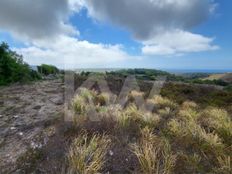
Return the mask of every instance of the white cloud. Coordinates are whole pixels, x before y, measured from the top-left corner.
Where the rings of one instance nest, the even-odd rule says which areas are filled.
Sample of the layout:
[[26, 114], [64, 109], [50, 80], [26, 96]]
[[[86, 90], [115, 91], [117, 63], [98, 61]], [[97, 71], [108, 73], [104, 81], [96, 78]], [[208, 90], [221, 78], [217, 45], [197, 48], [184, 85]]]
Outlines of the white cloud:
[[122, 45], [114, 45], [94, 44], [87, 41], [80, 41], [75, 38], [63, 35], [58, 37], [54, 43], [44, 42], [40, 42], [34, 43], [34, 45], [30, 47], [24, 48], [19, 49], [15, 48], [16, 51], [24, 56], [26, 61], [32, 65], [36, 65], [44, 63], [53, 64], [63, 68], [72, 68], [95, 67], [99, 66], [103, 67], [106, 66], [110, 67], [114, 67], [114, 63], [122, 62], [128, 60], [134, 60], [140, 57], [134, 57], [130, 56], [122, 50]]
[[21, 40], [29, 42], [32, 40], [47, 39], [55, 38], [58, 34], [78, 34], [78, 32], [68, 21], [69, 14], [71, 13], [70, 8], [76, 6], [73, 2], [71, 6], [70, 0], [38, 0], [34, 1], [30, 0], [0, 0], [0, 29], [4, 31], [10, 32], [13, 36]]
[[167, 31], [174, 29], [188, 29], [196, 26], [206, 20], [215, 7], [214, 3], [210, 0], [86, 0], [85, 6], [86, 6], [89, 12], [90, 16], [99, 20], [108, 21], [116, 24], [131, 31], [134, 37], [139, 40], [145, 40], [149, 39], [160, 32]]
[[75, 37], [80, 33], [68, 21], [69, 16], [80, 11], [83, 6], [84, 2], [83, 0], [39, 0], [35, 2], [30, 0], [0, 0], [0, 29], [9, 32], [16, 38], [26, 43], [27, 47], [23, 48], [14, 48], [14, 50], [23, 55], [26, 62], [33, 65], [38, 65], [44, 63], [57, 65], [62, 68], [90, 67], [101, 66], [113, 66], [113, 63], [124, 61], [133, 58], [123, 51], [122, 45], [114, 45], [96, 44], [85, 41], [80, 41]]
[[213, 39], [198, 34], [194, 34], [188, 31], [202, 22], [215, 10], [216, 6], [213, 0], [118, 0], [39, 0], [35, 1], [27, 0], [0, 0], [0, 30], [6, 31], [12, 34], [16, 38], [26, 43], [27, 47], [15, 50], [23, 55], [28, 63], [33, 64], [38, 64], [45, 63], [58, 65], [60, 67], [66, 66], [70, 68], [75, 67], [114, 66], [114, 63], [124, 62], [126, 60], [131, 60], [142, 59], [143, 57], [131, 56], [125, 52], [121, 45], [117, 44], [116, 45], [96, 44], [85, 41], [81, 41], [76, 38], [81, 33], [70, 23], [69, 18], [73, 13], [77, 13], [83, 8], [87, 8], [90, 16], [95, 19], [102, 21], [108, 21], [117, 25], [130, 31], [136, 40], [143, 44], [142, 50], [143, 56], [152, 55], [170, 55], [219, 49], [213, 43]]
[[84, 6], [85, 3], [84, 2], [86, 1], [82, 0], [68, 0], [70, 9], [71, 9], [71, 11], [75, 12], [79, 12]]
[[167, 55], [188, 53], [195, 52], [217, 50], [218, 46], [212, 44], [214, 39], [189, 32], [190, 29], [202, 23], [212, 14], [213, 14], [217, 5], [213, 0], [116, 0], [86, 0], [85, 5], [89, 12], [90, 16], [101, 21], [108, 21], [118, 25], [130, 31], [135, 39], [143, 43], [142, 52], [146, 55]]
[[154, 38], [148, 40], [143, 42], [144, 46], [142, 49], [142, 51], [144, 55], [165, 55], [180, 54], [192, 52], [196, 52], [214, 50], [219, 49], [219, 47], [217, 46], [212, 44], [212, 43], [214, 39], [212, 38], [208, 38], [198, 34], [194, 34], [186, 31], [178, 30], [172, 30], [174, 31], [165, 32], [159, 35], [154, 36]]

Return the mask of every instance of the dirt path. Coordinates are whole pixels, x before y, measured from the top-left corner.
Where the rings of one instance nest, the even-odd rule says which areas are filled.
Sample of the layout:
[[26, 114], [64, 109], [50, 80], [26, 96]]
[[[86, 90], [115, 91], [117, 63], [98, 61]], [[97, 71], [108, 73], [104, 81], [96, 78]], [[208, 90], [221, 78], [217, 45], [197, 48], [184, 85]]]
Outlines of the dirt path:
[[0, 173], [20, 173], [20, 171], [17, 171], [17, 165], [19, 157], [23, 156], [30, 149], [39, 148], [48, 142], [49, 137], [55, 133], [55, 128], [54, 124], [61, 116], [63, 108], [63, 91], [64, 87], [61, 80], [53, 80], [51, 81], [45, 81], [27, 85], [12, 85], [14, 86], [0, 88]]

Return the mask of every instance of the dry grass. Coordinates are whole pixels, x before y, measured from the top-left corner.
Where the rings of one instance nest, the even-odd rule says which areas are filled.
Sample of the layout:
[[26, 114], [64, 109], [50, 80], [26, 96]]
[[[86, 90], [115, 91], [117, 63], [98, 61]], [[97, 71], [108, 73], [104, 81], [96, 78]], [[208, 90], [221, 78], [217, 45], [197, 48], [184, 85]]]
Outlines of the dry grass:
[[97, 105], [102, 105], [100, 106], [109, 105], [111, 101], [112, 97], [113, 98], [110, 94], [103, 92], [105, 93], [100, 93], [100, 94], [96, 96], [96, 101], [95, 101]]
[[222, 142], [219, 136], [215, 133], [208, 133], [199, 125], [194, 122], [190, 121], [184, 122], [173, 119], [168, 124], [168, 126], [169, 132], [182, 141], [183, 144], [192, 145], [194, 144], [198, 149], [206, 153], [220, 153], [224, 147]]
[[138, 143], [136, 144], [132, 144], [131, 147], [133, 151], [137, 157], [139, 161], [141, 169], [141, 172], [145, 174], [167, 174], [172, 173], [173, 168], [175, 164], [175, 155], [172, 154], [170, 145], [168, 141], [164, 139], [159, 138], [152, 133], [152, 131], [145, 127], [142, 131], [142, 136]]
[[137, 106], [133, 104], [131, 104], [123, 111], [117, 114], [117, 121], [119, 126], [119, 130], [121, 128], [128, 128], [132, 122], [137, 124], [139, 126], [137, 127], [143, 128], [147, 126], [150, 128], [155, 128], [158, 124], [160, 122], [160, 118], [159, 115], [149, 112], [143, 111], [137, 108]]
[[190, 108], [193, 109], [197, 108], [198, 106], [195, 102], [189, 101], [185, 101], [182, 105], [181, 107], [184, 109]]
[[110, 140], [107, 136], [103, 135], [101, 136], [96, 134], [94, 135], [90, 138], [89, 139], [88, 134], [84, 133], [82, 134], [81, 134], [75, 139], [70, 148], [68, 155], [69, 172], [67, 173], [74, 174], [95, 174], [100, 172], [105, 162], [105, 156], [108, 150], [110, 144]]
[[177, 108], [177, 104], [170, 100], [161, 96], [157, 95], [158, 96], [154, 96], [153, 100], [152, 98], [154, 104], [157, 106], [159, 106], [161, 108], [167, 108], [167, 107], [171, 109], [175, 109]]
[[[225, 110], [217, 108], [209, 108], [203, 109], [195, 103], [190, 101], [185, 101], [181, 106], [166, 98], [159, 96], [155, 96], [151, 99], [147, 100], [147, 105], [154, 105], [156, 110], [146, 110], [138, 106], [134, 99], [139, 98], [145, 95], [139, 92], [133, 91], [129, 94], [131, 99], [128, 105], [124, 108], [119, 105], [111, 103], [113, 97], [106, 93], [99, 94], [85, 89], [81, 89], [79, 95], [74, 98], [72, 105], [75, 113], [85, 118], [90, 109], [95, 109], [100, 117], [100, 121], [95, 124], [90, 122], [87, 129], [79, 120], [81, 130], [89, 131], [90, 135], [86, 133], [79, 135], [72, 144], [69, 152], [68, 159], [70, 166], [70, 173], [95, 173], [100, 172], [105, 162], [105, 156], [111, 140], [104, 134], [109, 134], [119, 142], [123, 143], [123, 147], [129, 147], [140, 164], [138, 171], [133, 172], [148, 174], [191, 173], [220, 173], [224, 174], [231, 173], [232, 125], [231, 117]], [[184, 166], [175, 162], [177, 158]]]
[[179, 118], [185, 121], [190, 121], [194, 122], [197, 121], [197, 120], [199, 117], [200, 116], [198, 111], [196, 111], [196, 110], [189, 107], [187, 107], [187, 108], [179, 110], [178, 114], [177, 115]]
[[232, 123], [231, 119], [226, 111], [221, 109], [213, 108], [207, 108], [201, 113], [201, 117], [199, 119], [200, 124], [201, 124], [206, 127], [213, 130], [218, 133], [219, 136], [223, 138], [224, 142], [228, 144], [231, 144], [232, 140]]
[[231, 156], [225, 155], [223, 156], [221, 156], [217, 158], [219, 165], [219, 167], [214, 169], [215, 172], [218, 173], [223, 174], [227, 174], [232, 173], [232, 160]]
[[73, 100], [72, 104], [73, 110], [74, 110], [76, 114], [85, 114], [87, 107], [86, 101], [82, 98], [80, 96], [76, 96]]
[[129, 95], [128, 98], [128, 100], [131, 102], [135, 102], [133, 101], [144, 99], [144, 94], [145, 93], [134, 90], [132, 90]]

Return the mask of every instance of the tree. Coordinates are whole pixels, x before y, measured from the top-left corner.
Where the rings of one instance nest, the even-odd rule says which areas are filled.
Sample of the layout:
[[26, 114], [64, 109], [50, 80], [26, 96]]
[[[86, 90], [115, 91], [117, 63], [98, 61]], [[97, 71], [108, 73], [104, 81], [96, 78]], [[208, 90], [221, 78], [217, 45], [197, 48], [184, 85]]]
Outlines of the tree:
[[33, 80], [40, 79], [40, 75], [36, 72], [34, 70], [30, 69], [29, 65], [23, 61], [23, 57], [10, 49], [7, 43], [4, 42], [0, 44], [0, 85], [5, 85], [16, 82], [25, 82]]

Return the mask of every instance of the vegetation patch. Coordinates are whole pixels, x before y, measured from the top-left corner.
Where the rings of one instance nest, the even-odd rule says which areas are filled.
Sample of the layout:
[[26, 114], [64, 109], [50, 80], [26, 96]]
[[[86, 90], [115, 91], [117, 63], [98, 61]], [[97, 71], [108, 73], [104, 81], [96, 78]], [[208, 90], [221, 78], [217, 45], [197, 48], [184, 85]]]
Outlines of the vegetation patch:
[[[231, 131], [232, 127], [230, 114], [225, 110], [214, 107], [207, 108], [201, 107], [191, 100], [187, 100], [181, 104], [176, 103], [169, 99], [161, 96], [155, 96], [147, 100], [157, 106], [151, 111], [140, 108], [136, 105], [136, 100], [132, 99], [138, 96], [143, 96], [143, 94], [138, 92], [133, 91], [128, 94], [129, 101], [124, 108], [112, 102], [108, 102], [112, 96], [106, 93], [102, 94], [93, 90], [81, 89], [80, 93], [73, 99], [73, 109], [76, 114], [80, 116], [72, 125], [78, 129], [72, 129], [72, 136], [78, 137], [72, 141], [68, 155], [67, 165], [73, 173], [86, 173], [81, 171], [107, 172], [132, 173], [160, 174], [183, 173], [231, 173], [231, 146]], [[93, 121], [89, 117], [89, 107], [96, 111], [98, 120]], [[115, 161], [119, 161], [121, 168], [115, 164]], [[83, 107], [76, 107], [76, 102]], [[99, 157], [94, 163], [95, 155]], [[74, 158], [79, 155], [82, 158]], [[100, 143], [101, 146], [95, 145]], [[94, 166], [92, 170], [90, 166]], [[84, 131], [85, 133], [79, 133]]]

